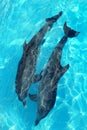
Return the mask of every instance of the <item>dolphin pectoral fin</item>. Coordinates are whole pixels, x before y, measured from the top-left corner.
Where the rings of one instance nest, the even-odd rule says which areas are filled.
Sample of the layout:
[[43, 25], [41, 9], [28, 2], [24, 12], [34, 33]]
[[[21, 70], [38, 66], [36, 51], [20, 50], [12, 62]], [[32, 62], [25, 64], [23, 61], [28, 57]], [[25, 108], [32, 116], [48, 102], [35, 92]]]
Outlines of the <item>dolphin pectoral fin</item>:
[[32, 100], [36, 102], [37, 100], [37, 94], [30, 94], [29, 92], [29, 98]]
[[68, 64], [62, 68], [60, 73], [61, 77], [69, 68], [69, 64]]
[[42, 76], [41, 74], [38, 74], [34, 76], [32, 83], [35, 83], [41, 80]]
[[44, 44], [45, 40], [44, 38], [42, 41], [42, 46]]
[[33, 78], [32, 84], [33, 83], [35, 83], [41, 80], [42, 76], [42, 72], [44, 71], [41, 71], [40, 74], [36, 74]]

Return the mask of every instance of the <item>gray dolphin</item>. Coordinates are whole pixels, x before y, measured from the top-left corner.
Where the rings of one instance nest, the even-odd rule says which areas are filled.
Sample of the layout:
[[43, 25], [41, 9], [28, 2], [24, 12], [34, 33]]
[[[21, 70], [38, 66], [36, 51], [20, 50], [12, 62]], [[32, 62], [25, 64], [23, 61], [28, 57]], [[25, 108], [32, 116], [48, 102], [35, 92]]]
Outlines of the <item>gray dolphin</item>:
[[78, 35], [80, 33], [78, 32], [73, 30], [69, 27], [67, 25], [65, 21], [64, 27], [63, 27], [65, 35], [62, 38], [57, 45], [52, 53], [44, 70], [43, 69], [42, 77], [39, 84], [38, 89], [38, 93], [37, 95], [29, 94], [30, 99], [36, 101], [37, 101], [37, 117], [35, 123], [36, 126], [40, 121], [42, 119], [47, 116], [47, 115], [53, 107], [55, 103], [57, 90], [57, 86], [58, 82], [63, 75], [68, 69], [69, 68], [69, 64], [65, 65], [67, 66], [62, 67], [61, 65], [61, 61], [62, 51], [64, 46], [67, 41], [68, 37], [71, 38], [72, 38]]
[[62, 14], [62, 11], [60, 12], [56, 15], [50, 18], [47, 18], [46, 21], [45, 25], [41, 28], [37, 34], [35, 35], [34, 36], [27, 45], [26, 41], [24, 42], [23, 49], [23, 53], [22, 57], [19, 62], [16, 76], [15, 84], [16, 92], [20, 101], [23, 102], [23, 105], [26, 105], [26, 100], [28, 91], [32, 83], [34, 83], [40, 80], [41, 78], [41, 73], [37, 75], [35, 75], [36, 67], [36, 65], [39, 53], [40, 53], [41, 44], [44, 43], [45, 40], [44, 39], [45, 34], [50, 30], [55, 22], [59, 19]]

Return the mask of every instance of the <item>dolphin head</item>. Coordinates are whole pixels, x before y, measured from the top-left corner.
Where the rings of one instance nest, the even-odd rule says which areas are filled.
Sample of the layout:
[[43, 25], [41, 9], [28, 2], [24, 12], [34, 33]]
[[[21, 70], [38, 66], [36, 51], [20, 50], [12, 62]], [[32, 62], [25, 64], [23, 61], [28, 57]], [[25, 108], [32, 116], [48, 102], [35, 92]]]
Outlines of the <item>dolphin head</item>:
[[[15, 90], [18, 96], [18, 99], [22, 102], [24, 106], [26, 106], [26, 102], [27, 94], [27, 88], [26, 90], [27, 86], [26, 88], [25, 84], [19, 83], [16, 82], [15, 87], [16, 89]], [[25, 88], [25, 89], [24, 90], [24, 88]]]
[[55, 86], [54, 90], [53, 87], [51, 91], [51, 89], [47, 91], [48, 90], [44, 89], [45, 90], [43, 94], [41, 90], [40, 95], [38, 95], [38, 96], [37, 100], [38, 98], [37, 103], [37, 113], [35, 122], [35, 126], [38, 125], [41, 120], [47, 116], [52, 109], [55, 103], [56, 97], [57, 88]]
[[19, 95], [18, 94], [18, 99], [22, 102], [25, 107], [26, 105], [26, 95], [28, 94], [23, 93], [25, 94]]
[[46, 118], [46, 116], [49, 112], [49, 110], [46, 110], [48, 109], [43, 106], [40, 106], [40, 107], [37, 112], [37, 117], [35, 121], [35, 126], [39, 124], [40, 120], [44, 118], [45, 116]]

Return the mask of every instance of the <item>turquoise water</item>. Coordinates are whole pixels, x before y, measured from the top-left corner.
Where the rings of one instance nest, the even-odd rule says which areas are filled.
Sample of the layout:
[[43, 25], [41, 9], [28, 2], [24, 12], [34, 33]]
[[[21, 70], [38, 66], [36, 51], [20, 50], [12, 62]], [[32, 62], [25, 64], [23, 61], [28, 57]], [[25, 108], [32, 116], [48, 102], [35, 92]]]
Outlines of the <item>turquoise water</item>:
[[[0, 130], [87, 130], [87, 66], [87, 26], [87, 1], [85, 0], [44, 0], [0, 0]], [[45, 22], [45, 18], [52, 16], [56, 14], [61, 10], [63, 11], [63, 15], [53, 27], [51, 31], [46, 35], [46, 41], [42, 47], [37, 66], [37, 72], [39, 72], [46, 64], [51, 53], [58, 42], [63, 35], [63, 31], [62, 28], [65, 21], [67, 21], [68, 25], [77, 30], [80, 31], [80, 35], [77, 38], [69, 39], [64, 48], [62, 57], [61, 62], [62, 65], [70, 64], [70, 68], [61, 79], [58, 85], [58, 88], [56, 102], [54, 107], [47, 117], [42, 120], [37, 127], [34, 127], [34, 123], [36, 116], [36, 103], [35, 103], [27, 99], [27, 108], [24, 108], [21, 102], [19, 101], [15, 92], [15, 87], [14, 85], [17, 68], [18, 62], [21, 57], [23, 49], [22, 46], [25, 39], [29, 41], [32, 37], [40, 28]], [[37, 91], [37, 84], [32, 86], [31, 91]]]

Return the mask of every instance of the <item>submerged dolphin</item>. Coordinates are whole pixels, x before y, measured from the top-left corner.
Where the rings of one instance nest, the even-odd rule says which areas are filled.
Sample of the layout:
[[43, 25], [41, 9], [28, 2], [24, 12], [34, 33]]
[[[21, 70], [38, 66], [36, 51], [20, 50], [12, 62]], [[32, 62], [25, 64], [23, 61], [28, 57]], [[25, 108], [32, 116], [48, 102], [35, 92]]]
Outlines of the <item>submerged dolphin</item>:
[[60, 61], [61, 63], [61, 59], [62, 51], [64, 46], [67, 41], [68, 37], [71, 38], [76, 36], [80, 33], [78, 32], [73, 30], [67, 26], [66, 21], [63, 28], [65, 34], [62, 38], [57, 45], [52, 53], [44, 70], [43, 71], [42, 77], [39, 84], [38, 89], [38, 94], [36, 95], [29, 94], [29, 96], [31, 99], [32, 100], [37, 101], [37, 117], [35, 123], [36, 126], [42, 118], [43, 119], [50, 111], [53, 107], [55, 103], [57, 90], [57, 86], [58, 82], [64, 73], [68, 70], [69, 66], [69, 64], [65, 65], [67, 66], [62, 67]]
[[59, 19], [62, 14], [62, 10], [61, 12], [58, 12], [60, 13], [50, 18], [47, 18], [46, 21], [45, 25], [41, 28], [37, 34], [35, 35], [34, 36], [27, 45], [25, 40], [25, 43], [24, 41], [23, 49], [23, 53], [22, 57], [19, 62], [16, 76], [15, 84], [16, 92], [20, 101], [23, 102], [23, 105], [26, 105], [26, 100], [28, 91], [31, 84], [36, 82], [40, 80], [41, 78], [41, 73], [37, 75], [34, 75], [36, 70], [36, 65], [39, 53], [40, 53], [40, 49], [41, 45], [44, 41], [44, 37], [46, 33], [50, 30], [55, 22]]

